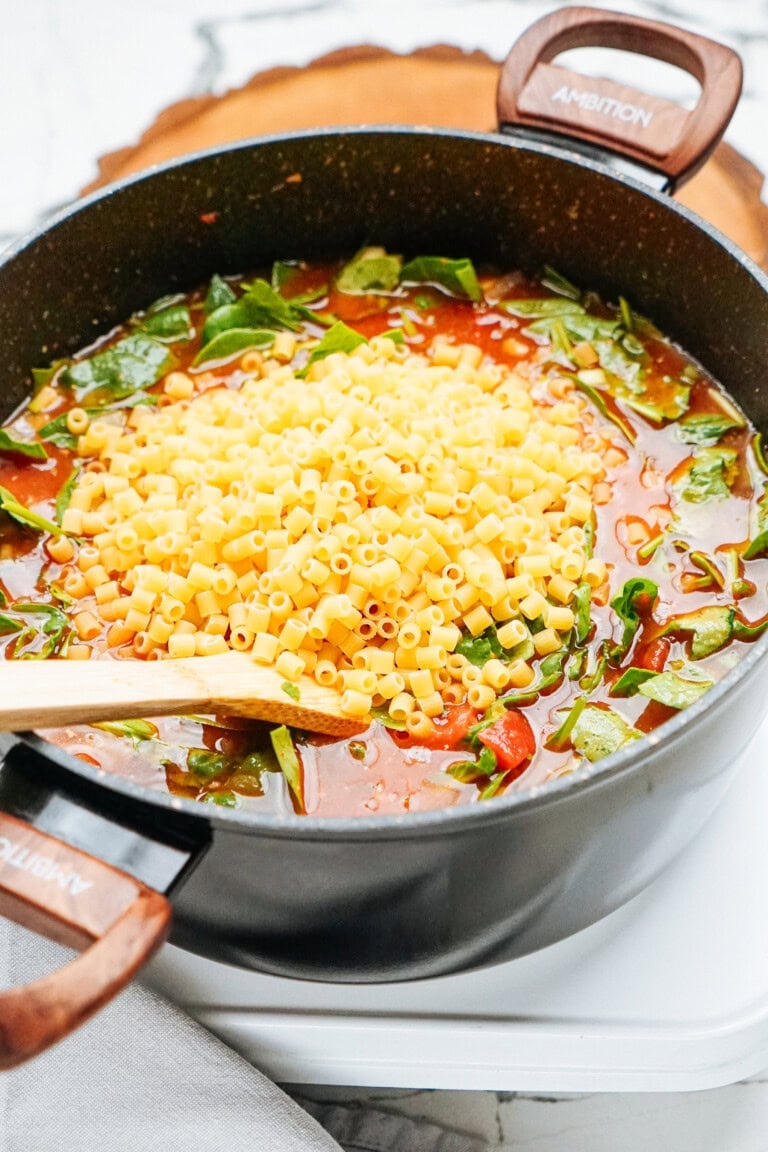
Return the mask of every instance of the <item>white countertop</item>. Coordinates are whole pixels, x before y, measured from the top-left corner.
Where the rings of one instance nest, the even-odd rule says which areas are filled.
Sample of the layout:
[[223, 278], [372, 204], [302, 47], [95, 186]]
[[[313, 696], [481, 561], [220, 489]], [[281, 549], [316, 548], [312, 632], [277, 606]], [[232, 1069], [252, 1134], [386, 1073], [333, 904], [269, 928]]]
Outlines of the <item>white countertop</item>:
[[[0, 247], [69, 200], [96, 175], [96, 157], [135, 142], [161, 109], [183, 97], [236, 87], [260, 70], [279, 64], [300, 65], [344, 45], [371, 43], [402, 51], [436, 43], [449, 43], [501, 57], [524, 28], [557, 5], [550, 0], [132, 0], [130, 6], [107, 0], [0, 0], [3, 21], [0, 136], [3, 176], [0, 182]], [[376, 1099], [386, 1108], [431, 1118], [487, 1139], [492, 1146], [520, 1152], [649, 1152], [764, 1152], [768, 1147], [768, 1073], [748, 1083], [694, 1094], [603, 1094], [545, 1098], [503, 1093], [336, 1090], [335, 1099]], [[745, 92], [726, 138], [763, 171], [768, 171], [768, 134], [764, 127], [768, 101], [768, 0], [627, 0], [616, 5], [625, 11], [678, 23], [737, 48], [745, 64]], [[648, 89], [673, 99], [686, 97], [692, 89], [674, 69], [648, 67]], [[312, 1096], [327, 1098], [334, 1090], [312, 1088]]]

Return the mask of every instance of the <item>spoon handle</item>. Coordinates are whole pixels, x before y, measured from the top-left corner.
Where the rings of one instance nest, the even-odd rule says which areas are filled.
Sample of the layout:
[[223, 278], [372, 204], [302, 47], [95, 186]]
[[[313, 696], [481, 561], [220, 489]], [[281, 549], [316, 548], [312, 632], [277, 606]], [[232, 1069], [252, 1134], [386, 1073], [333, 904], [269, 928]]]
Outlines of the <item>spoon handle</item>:
[[222, 655], [169, 660], [145, 661], [126, 659], [0, 661], [0, 732], [50, 728], [89, 722], [191, 713], [210, 713], [253, 718], [341, 737], [354, 734], [366, 727], [366, 721], [342, 715], [339, 693], [304, 676], [297, 685], [299, 700], [287, 693], [285, 680], [272, 668], [256, 664], [248, 654], [233, 651]]

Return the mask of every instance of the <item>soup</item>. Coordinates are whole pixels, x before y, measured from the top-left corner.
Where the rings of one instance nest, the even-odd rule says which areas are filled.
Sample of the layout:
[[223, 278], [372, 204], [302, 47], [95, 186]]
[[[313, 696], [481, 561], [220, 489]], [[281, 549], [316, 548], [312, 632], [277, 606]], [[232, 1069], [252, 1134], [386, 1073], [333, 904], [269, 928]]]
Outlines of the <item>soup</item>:
[[639, 738], [706, 694], [768, 625], [768, 506], [761, 438], [718, 384], [624, 300], [611, 306], [548, 269], [540, 277], [475, 269], [469, 260], [419, 256], [408, 261], [371, 247], [344, 264], [276, 263], [267, 277], [214, 278], [202, 290], [158, 301], [79, 355], [36, 373], [34, 397], [0, 432], [0, 643], [5, 659], [162, 659], [243, 650], [278, 669], [290, 696], [306, 674], [342, 690], [343, 709], [367, 726], [357, 738], [339, 741], [224, 717], [147, 719], [47, 731], [45, 737], [106, 770], [206, 803], [327, 816], [385, 814], [478, 802], [575, 772]]

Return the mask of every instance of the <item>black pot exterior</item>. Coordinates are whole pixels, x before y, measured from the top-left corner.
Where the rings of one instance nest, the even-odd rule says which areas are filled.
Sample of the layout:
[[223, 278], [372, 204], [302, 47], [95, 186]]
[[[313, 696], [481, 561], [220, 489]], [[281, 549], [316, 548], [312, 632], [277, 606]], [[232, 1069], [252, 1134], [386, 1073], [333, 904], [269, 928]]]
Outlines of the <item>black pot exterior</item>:
[[[539, 270], [545, 263], [614, 299], [621, 293], [701, 361], [732, 392], [759, 427], [767, 426], [768, 299], [764, 277], [707, 226], [663, 199], [601, 169], [540, 146], [520, 146], [504, 138], [402, 129], [317, 133], [246, 144], [169, 166], [84, 203], [20, 249], [0, 269], [1, 393], [8, 413], [24, 398], [30, 369], [79, 348], [160, 295], [201, 284], [213, 273], [245, 272], [277, 258], [323, 258], [376, 242], [401, 252], [465, 255], [503, 267]], [[546, 789], [456, 811], [357, 821], [282, 820], [208, 811], [104, 777], [55, 749], [50, 756], [61, 787], [119, 823], [153, 830], [206, 827], [209, 849], [174, 891], [175, 943], [220, 960], [285, 975], [354, 981], [427, 977], [502, 961], [550, 944], [602, 917], [645, 887], [701, 826], [726, 788], [737, 756], [757, 727], [764, 711], [768, 642], [758, 641], [742, 664], [702, 701], [636, 746], [602, 763], [584, 778], [559, 781]], [[0, 788], [0, 803], [13, 809], [13, 796]]]

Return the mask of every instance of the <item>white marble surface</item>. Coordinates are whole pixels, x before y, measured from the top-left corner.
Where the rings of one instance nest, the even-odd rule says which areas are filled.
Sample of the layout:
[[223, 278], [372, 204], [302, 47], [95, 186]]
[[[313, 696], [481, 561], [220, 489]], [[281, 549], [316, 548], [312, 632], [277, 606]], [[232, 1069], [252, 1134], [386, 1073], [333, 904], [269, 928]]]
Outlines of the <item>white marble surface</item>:
[[[0, 246], [34, 225], [52, 209], [68, 201], [95, 176], [97, 156], [135, 141], [161, 108], [182, 97], [236, 87], [255, 72], [276, 64], [301, 64], [340, 46], [372, 42], [402, 51], [437, 42], [482, 49], [500, 58], [527, 24], [557, 5], [548, 0], [132, 0], [130, 4], [103, 0], [0, 0], [2, 43], [0, 141]], [[749, 1083], [692, 1095], [598, 1095], [547, 1099], [491, 1093], [337, 1091], [335, 1097], [362, 1103], [374, 1095], [382, 1107], [430, 1118], [486, 1139], [490, 1147], [518, 1152], [645, 1152], [765, 1152], [768, 1148], [768, 1074]], [[763, 170], [768, 172], [768, 136], [763, 127], [768, 104], [768, 0], [623, 0], [617, 6], [633, 13], [674, 21], [736, 47], [745, 63], [745, 92], [726, 138]], [[651, 91], [682, 100], [691, 97], [691, 84], [673, 69], [642, 67]], [[314, 1088], [311, 1095], [328, 1097], [332, 1090]]]

